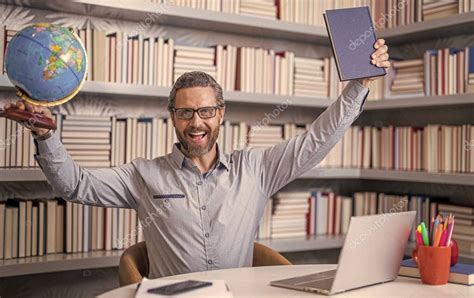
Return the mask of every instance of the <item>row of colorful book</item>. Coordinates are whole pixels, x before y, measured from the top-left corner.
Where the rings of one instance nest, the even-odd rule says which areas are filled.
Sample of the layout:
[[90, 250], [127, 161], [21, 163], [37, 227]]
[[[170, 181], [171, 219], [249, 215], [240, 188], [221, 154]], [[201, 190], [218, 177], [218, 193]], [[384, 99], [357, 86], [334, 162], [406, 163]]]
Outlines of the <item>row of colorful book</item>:
[[384, 1], [376, 0], [327, 0], [323, 1], [303, 0], [230, 0], [226, 1], [212, 0], [149, 0], [156, 3], [170, 4], [192, 8], [201, 9], [280, 20], [288, 22], [305, 24], [323, 27], [324, 23], [322, 16], [325, 10], [365, 6], [369, 6], [371, 10], [373, 21], [377, 28], [392, 28], [426, 20], [441, 18], [474, 10], [474, 2], [470, 0], [389, 0]]
[[462, 48], [448, 48], [426, 51], [423, 58], [406, 60], [395, 60], [391, 62], [393, 66], [389, 71], [388, 75], [385, 81], [387, 87], [383, 98], [397, 98], [423, 96], [460, 94], [474, 92], [474, 47]]
[[135, 210], [122, 208], [107, 208], [74, 203], [60, 199], [50, 199], [29, 200], [9, 199], [0, 203], [0, 259], [6, 259], [45, 255], [53, 253], [67, 253], [86, 252], [96, 250], [103, 250], [124, 249], [136, 243], [144, 240], [143, 231]]
[[[339, 81], [333, 57], [314, 58], [296, 57], [292, 51], [277, 51], [270, 49], [221, 45], [206, 47], [175, 45], [174, 40], [160, 37], [145, 37], [141, 35], [130, 35], [126, 33], [108, 33], [87, 29], [77, 29], [79, 36], [84, 42], [88, 56], [88, 80], [128, 84], [137, 84], [170, 87], [183, 73], [196, 70], [203, 71], [214, 77], [225, 91], [239, 91], [244, 92], [334, 99], [340, 94], [346, 83]], [[424, 59], [401, 60], [393, 60], [393, 66], [386, 77], [372, 83], [368, 99], [373, 100], [430, 95], [442, 95], [474, 92], [474, 47], [462, 49], [443, 49], [426, 51]], [[16, 31], [0, 28], [0, 44], [7, 44]], [[3, 52], [0, 52], [0, 62], [3, 66]]]
[[379, 169], [438, 172], [474, 173], [474, 150], [472, 150], [472, 141], [474, 137], [474, 125], [467, 124], [465, 125], [429, 125], [422, 127], [401, 127], [389, 126], [385, 127], [353, 126], [346, 131], [342, 140], [338, 142], [318, 166], [323, 167]]
[[[52, 253], [70, 253], [103, 250], [123, 249], [144, 240], [143, 231], [134, 209], [118, 208], [107, 208], [73, 203], [59, 198], [30, 200], [10, 199], [0, 202], [0, 260], [20, 257], [39, 256]], [[275, 239], [282, 238], [346, 234], [351, 216], [358, 216], [406, 211], [413, 210], [417, 211], [417, 221], [428, 221], [434, 214], [454, 214], [457, 226], [452, 237], [458, 242], [461, 252], [470, 254], [474, 253], [474, 211], [474, 207], [446, 204], [446, 199], [415, 195], [404, 195], [369, 192], [357, 192], [350, 196], [339, 195], [329, 190], [317, 190], [315, 191], [289, 191], [279, 192], [268, 201], [258, 233], [260, 239], [271, 238]], [[414, 241], [414, 233], [410, 239]]]
[[[285, 191], [279, 192], [267, 203], [257, 237], [263, 239], [268, 238], [277, 239], [281, 238], [315, 236], [322, 235], [346, 235], [351, 216], [360, 216], [417, 210], [415, 222], [430, 222], [430, 218], [440, 213], [454, 215], [457, 227], [452, 236], [458, 242], [461, 253], [474, 254], [474, 206], [463, 206], [445, 203], [449, 199], [416, 195], [369, 192], [357, 192], [350, 196], [343, 196], [326, 189], [313, 191]], [[410, 237], [410, 241], [415, 242], [415, 224]]]
[[[388, 126], [384, 127], [370, 126], [351, 126], [340, 140], [318, 166], [323, 167], [405, 170], [412, 171], [474, 173], [474, 151], [471, 147], [474, 136], [474, 125], [441, 125], [434, 124], [421, 127]], [[56, 120], [58, 127], [57, 131], [67, 151], [78, 164], [85, 167], [108, 167], [121, 165], [139, 157], [150, 159], [170, 153], [177, 139], [174, 127], [168, 119], [154, 118], [122, 118], [103, 116], [57, 115]], [[309, 128], [309, 124], [262, 125], [262, 123], [250, 125], [244, 122], [233, 123], [226, 121], [220, 126], [218, 144], [224, 153], [230, 153], [234, 150], [249, 147], [255, 148], [272, 146], [303, 133]], [[0, 143], [4, 149], [0, 153], [0, 167], [13, 168], [24, 168], [37, 166], [34, 159], [35, 148], [29, 131], [14, 121], [0, 117]]]

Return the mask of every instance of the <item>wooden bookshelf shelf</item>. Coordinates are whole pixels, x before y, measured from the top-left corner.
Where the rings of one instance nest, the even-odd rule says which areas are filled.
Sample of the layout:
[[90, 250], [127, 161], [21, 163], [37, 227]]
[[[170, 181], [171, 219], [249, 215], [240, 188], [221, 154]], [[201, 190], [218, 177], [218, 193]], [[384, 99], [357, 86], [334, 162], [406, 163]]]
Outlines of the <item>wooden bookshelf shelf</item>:
[[[137, 1], [121, 1], [114, 3], [110, 1], [90, 0], [77, 0], [75, 1], [55, 1], [51, 3], [47, 1], [33, 1], [27, 6], [42, 9], [79, 14], [85, 14], [96, 17], [117, 19], [140, 22], [150, 21], [157, 24], [238, 34], [267, 38], [287, 40], [324, 45], [329, 45], [327, 33], [325, 28], [242, 15], [203, 10], [196, 14], [196, 9], [166, 4], [153, 3], [145, 0]], [[397, 44], [428, 39], [472, 33], [472, 28], [474, 24], [474, 11], [438, 19], [420, 22], [395, 28], [385, 29], [378, 31], [377, 35], [384, 38], [391, 44]], [[17, 5], [14, 0], [6, 0], [7, 4]]]
[[4, 260], [0, 260], [0, 278], [23, 275], [54, 272], [78, 270], [111, 267], [118, 266], [120, 257], [124, 250], [113, 250], [111, 251], [95, 251], [84, 253], [64, 254], [64, 253], [44, 255], [43, 256], [19, 258]]
[[[124, 250], [114, 250], [112, 251], [94, 251], [85, 253], [65, 254], [53, 254], [36, 257], [32, 257], [4, 260], [0, 260], [0, 278], [24, 275], [55, 272], [101, 268], [118, 266], [120, 257]], [[306, 251], [311, 251], [342, 248], [344, 241], [344, 236], [321, 236], [305, 238], [300, 237], [281, 239], [259, 239], [258, 242], [271, 248], [281, 253], [288, 253]], [[474, 255], [460, 254], [460, 262], [467, 263], [474, 263]], [[405, 256], [410, 256], [415, 244], [410, 242], [405, 251]]]
[[282, 253], [289, 253], [293, 252], [306, 251], [319, 250], [341, 248], [344, 242], [344, 236], [325, 236], [306, 237], [304, 238], [300, 237], [281, 239], [260, 239], [256, 241], [279, 252]]
[[[399, 99], [390, 99], [375, 101], [368, 101], [365, 103], [364, 110], [385, 110], [390, 109], [439, 107], [451, 105], [467, 105], [474, 104], [474, 94], [469, 93], [456, 95], [438, 96], [418, 97]], [[225, 102], [260, 104], [268, 105], [287, 104], [294, 106], [317, 108], [326, 108], [335, 101], [333, 99], [275, 95], [271, 94], [255, 93], [250, 93], [235, 91], [225, 91], [224, 96]], [[167, 100], [171, 89], [170, 87], [162, 87], [145, 85], [102, 82], [86, 81], [80, 92], [101, 95], [126, 96], [142, 97], [161, 100]], [[13, 86], [6, 75], [0, 75], [0, 89], [5, 90], [14, 90]]]
[[398, 171], [392, 170], [370, 169], [344, 168], [316, 168], [301, 176], [300, 178], [313, 179], [360, 179], [375, 180], [394, 181], [417, 182], [443, 184], [453, 184], [470, 186], [474, 186], [474, 174], [450, 173], [436, 173], [417, 171]]
[[[133, 21], [141, 23], [148, 23], [188, 28], [246, 35], [258, 37], [280, 39], [329, 45], [326, 29], [307, 25], [285, 22], [263, 18], [205, 10], [198, 10], [174, 5], [153, 3], [149, 1], [116, 1], [84, 0], [75, 1], [63, 1], [52, 4], [47, 1], [33, 1], [27, 6], [42, 9], [79, 14], [83, 14], [103, 18], [109, 18]], [[6, 2], [14, 5], [14, 0]]]
[[[452, 173], [435, 173], [416, 171], [402, 171], [371, 169], [343, 168], [316, 168], [301, 176], [299, 179], [359, 179], [374, 180], [395, 181], [416, 182], [440, 184], [449, 184], [470, 186], [474, 186], [474, 174]], [[0, 182], [18, 182], [41, 181], [45, 181], [45, 178], [40, 169], [23, 169], [19, 168], [5, 169], [0, 169]]]
[[394, 28], [381, 30], [377, 32], [377, 36], [386, 39], [389, 44], [400, 44], [410, 42], [416, 42], [421, 40], [425, 40], [437, 38], [443, 38], [466, 34], [472, 34], [474, 25], [474, 12], [468, 12], [466, 13], [458, 14], [438, 19], [424, 21]]
[[454, 105], [470, 105], [474, 104], [474, 93], [464, 93], [466, 94], [461, 94], [438, 96], [430, 96], [414, 97], [399, 99], [387, 99], [375, 101], [367, 101], [364, 107], [364, 110], [388, 110], [392, 109], [413, 108], [419, 108], [440, 107]]
[[[30, 257], [5, 260], [0, 260], [0, 278], [23, 275], [54, 272], [90, 269], [118, 266], [120, 257], [124, 250], [113, 250], [111, 251], [94, 251], [85, 253], [65, 254], [53, 254], [36, 257]], [[259, 239], [258, 242], [282, 253], [341, 248], [344, 241], [344, 236], [317, 236], [319, 237], [303, 238], [271, 239]]]

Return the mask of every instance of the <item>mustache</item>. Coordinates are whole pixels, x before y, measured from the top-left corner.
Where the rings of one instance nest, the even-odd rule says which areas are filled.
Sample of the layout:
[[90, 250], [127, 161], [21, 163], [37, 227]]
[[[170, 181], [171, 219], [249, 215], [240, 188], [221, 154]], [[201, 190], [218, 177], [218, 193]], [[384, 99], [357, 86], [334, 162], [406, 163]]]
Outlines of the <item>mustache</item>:
[[197, 133], [201, 132], [208, 133], [212, 130], [203, 127], [201, 128], [192, 128], [186, 129], [185, 128], [184, 133]]

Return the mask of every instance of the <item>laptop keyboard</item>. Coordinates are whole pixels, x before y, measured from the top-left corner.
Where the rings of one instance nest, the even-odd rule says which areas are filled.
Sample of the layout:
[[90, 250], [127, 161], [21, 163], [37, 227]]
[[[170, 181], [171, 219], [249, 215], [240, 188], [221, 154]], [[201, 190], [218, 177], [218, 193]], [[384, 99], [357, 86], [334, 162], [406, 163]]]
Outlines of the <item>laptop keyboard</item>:
[[330, 290], [336, 273], [336, 270], [330, 270], [332, 271], [328, 271], [315, 274], [311, 276], [311, 279], [305, 279], [308, 281], [298, 283], [295, 285], [299, 286], [315, 288], [327, 290]]

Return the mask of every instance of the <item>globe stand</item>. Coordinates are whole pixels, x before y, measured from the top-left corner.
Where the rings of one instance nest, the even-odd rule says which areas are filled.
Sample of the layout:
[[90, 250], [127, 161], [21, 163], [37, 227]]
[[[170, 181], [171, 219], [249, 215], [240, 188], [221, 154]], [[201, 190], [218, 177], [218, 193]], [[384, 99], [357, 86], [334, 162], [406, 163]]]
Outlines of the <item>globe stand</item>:
[[40, 113], [32, 112], [27, 111], [18, 109], [18, 108], [13, 107], [5, 110], [0, 110], [0, 117], [4, 117], [12, 120], [25, 123], [29, 127], [41, 128], [50, 129], [56, 130], [57, 127], [53, 120], [47, 117]]

